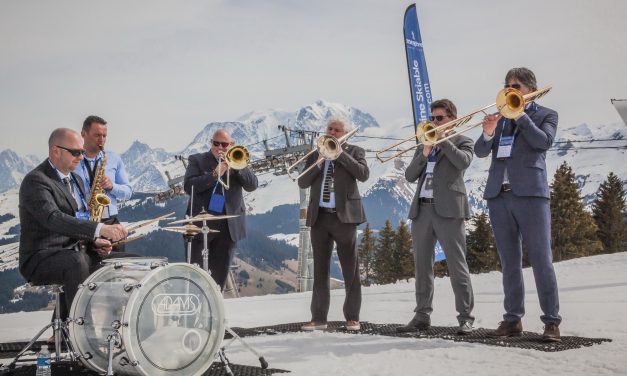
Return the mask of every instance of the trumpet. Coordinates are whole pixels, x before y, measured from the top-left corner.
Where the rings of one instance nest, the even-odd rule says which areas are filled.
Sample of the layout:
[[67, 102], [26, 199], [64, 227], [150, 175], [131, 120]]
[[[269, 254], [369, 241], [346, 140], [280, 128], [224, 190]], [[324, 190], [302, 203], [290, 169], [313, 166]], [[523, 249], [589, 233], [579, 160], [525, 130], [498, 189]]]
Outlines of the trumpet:
[[[483, 124], [483, 121], [467, 125], [470, 120], [478, 114], [490, 115], [486, 110], [495, 106], [501, 115], [509, 119], [514, 119], [524, 112], [524, 109], [527, 104], [540, 98], [547, 94], [553, 87], [549, 86], [525, 95], [518, 90], [513, 88], [504, 88], [497, 93], [496, 102], [459, 118], [438, 126], [431, 122], [425, 121], [418, 124], [415, 134], [408, 138], [377, 152], [376, 156], [379, 161], [383, 163], [396, 158], [416, 148], [421, 144], [428, 145], [436, 145], [456, 136], [467, 132]], [[408, 148], [402, 150], [390, 157], [383, 158], [381, 155], [400, 145], [408, 142], [412, 140], [417, 140], [416, 144]], [[445, 132], [448, 130], [455, 130], [452, 132]]]
[[[227, 164], [229, 169], [241, 170], [247, 167], [250, 162], [250, 153], [246, 147], [240, 145], [236, 145], [231, 148], [224, 154], [220, 153], [218, 160], [218, 165], [224, 160]], [[220, 175], [218, 177], [217, 182], [221, 184], [227, 191], [230, 187], [230, 174], [227, 172], [226, 182], [223, 181]]]
[[[293, 181], [297, 180], [323, 160], [334, 160], [338, 158], [341, 152], [341, 146], [358, 131], [357, 127], [341, 137], [337, 138], [333, 136], [324, 134], [319, 137], [316, 141], [316, 147], [291, 165], [286, 165], [286, 173]], [[319, 157], [316, 162], [303, 171], [297, 176], [290, 175], [290, 171], [292, 170], [316, 151], [318, 151]]]

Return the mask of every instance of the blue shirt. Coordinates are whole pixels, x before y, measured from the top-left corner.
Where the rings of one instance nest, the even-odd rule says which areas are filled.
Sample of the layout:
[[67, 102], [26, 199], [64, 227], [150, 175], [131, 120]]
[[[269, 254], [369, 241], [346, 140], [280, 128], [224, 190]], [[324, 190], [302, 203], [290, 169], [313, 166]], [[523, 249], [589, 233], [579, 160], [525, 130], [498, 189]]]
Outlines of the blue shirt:
[[[107, 162], [105, 168], [105, 174], [111, 181], [113, 185], [112, 189], [105, 191], [111, 202], [107, 207], [103, 213], [103, 218], [107, 218], [118, 214], [118, 207], [117, 202], [130, 199], [132, 194], [132, 189], [123, 163], [120, 156], [113, 152], [106, 150]], [[90, 185], [91, 183], [89, 176], [88, 169], [86, 164], [89, 164], [89, 168], [93, 170], [94, 163], [98, 161], [99, 166], [102, 159], [102, 151], [94, 158], [85, 157], [73, 172], [82, 178], [85, 186], [84, 190], [88, 196], [91, 191]]]

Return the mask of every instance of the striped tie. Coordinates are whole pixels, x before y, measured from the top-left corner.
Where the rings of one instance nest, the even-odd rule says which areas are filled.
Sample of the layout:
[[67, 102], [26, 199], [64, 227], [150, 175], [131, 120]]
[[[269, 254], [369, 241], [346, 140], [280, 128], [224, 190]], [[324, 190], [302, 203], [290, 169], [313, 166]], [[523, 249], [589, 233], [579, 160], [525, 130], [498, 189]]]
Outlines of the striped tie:
[[62, 180], [65, 186], [72, 195], [73, 197], [74, 195], [73, 187], [72, 185], [69, 178], [65, 177], [67, 178], [63, 178]]
[[328, 164], [327, 170], [326, 171], [324, 184], [323, 188], [322, 201], [326, 203], [330, 202], [330, 197], [333, 190], [334, 170], [334, 165], [332, 161], [331, 160]]

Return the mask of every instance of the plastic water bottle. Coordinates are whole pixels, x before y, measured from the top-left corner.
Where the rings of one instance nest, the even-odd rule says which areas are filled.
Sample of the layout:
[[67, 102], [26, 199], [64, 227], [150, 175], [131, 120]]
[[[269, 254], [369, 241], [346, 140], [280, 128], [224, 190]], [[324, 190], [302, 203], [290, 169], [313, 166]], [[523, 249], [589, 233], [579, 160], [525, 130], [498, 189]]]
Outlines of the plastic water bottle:
[[51, 366], [50, 353], [47, 346], [45, 344], [41, 346], [41, 349], [37, 356], [37, 361], [36, 376], [51, 376]]

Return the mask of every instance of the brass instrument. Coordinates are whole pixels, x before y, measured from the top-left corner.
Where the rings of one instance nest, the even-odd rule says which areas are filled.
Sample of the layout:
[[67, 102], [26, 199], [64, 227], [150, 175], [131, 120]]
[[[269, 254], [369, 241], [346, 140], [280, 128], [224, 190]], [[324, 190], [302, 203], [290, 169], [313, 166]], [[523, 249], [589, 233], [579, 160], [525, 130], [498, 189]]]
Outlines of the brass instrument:
[[102, 179], [104, 176], [106, 163], [107, 159], [106, 154], [102, 145], [99, 146], [103, 156], [100, 164], [92, 182], [91, 189], [87, 205], [90, 213], [90, 221], [100, 222], [104, 208], [104, 207], [109, 205], [111, 201], [104, 191], [101, 186]]
[[[427, 121], [418, 124], [417, 129], [414, 135], [380, 151], [375, 154], [378, 160], [383, 163], [398, 157], [416, 148], [421, 144], [428, 145], [436, 145], [451, 138], [469, 131], [483, 124], [483, 120], [470, 125], [466, 125], [472, 118], [481, 113], [485, 115], [489, 115], [486, 110], [495, 106], [501, 115], [509, 119], [514, 119], [524, 112], [524, 109], [527, 104], [546, 95], [553, 88], [549, 86], [525, 95], [518, 90], [513, 88], [504, 88], [497, 93], [496, 102], [439, 126]], [[417, 140], [417, 143], [411, 147], [402, 150], [390, 157], [382, 158], [381, 155], [402, 144], [412, 140]], [[447, 134], [446, 130], [451, 130], [450, 134]]]
[[[250, 154], [247, 148], [241, 145], [237, 145], [232, 147], [227, 151], [225, 155], [220, 154], [218, 161], [218, 165], [223, 161], [227, 162], [228, 167], [236, 170], [240, 170], [246, 168], [250, 162]], [[218, 176], [218, 183], [222, 184], [224, 188], [228, 190], [230, 187], [230, 175], [227, 171], [226, 183], [222, 180], [221, 176]]]
[[[294, 181], [298, 180], [298, 179], [319, 163], [324, 160], [334, 160], [338, 158], [341, 152], [341, 146], [359, 130], [355, 128], [338, 139], [330, 135], [321, 135], [316, 141], [316, 148], [312, 150], [290, 166], [286, 166], [286, 174]], [[295, 177], [290, 174], [290, 171], [303, 161], [305, 161], [313, 152], [318, 151], [319, 155], [318, 160], [305, 170]]]

